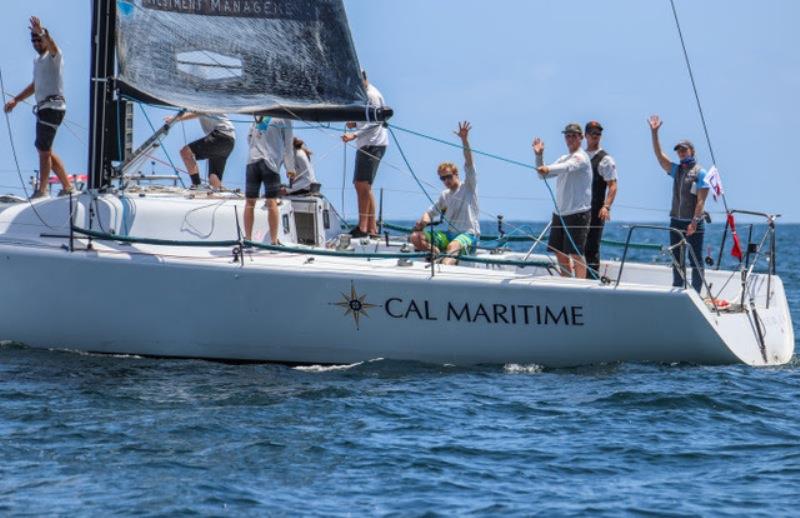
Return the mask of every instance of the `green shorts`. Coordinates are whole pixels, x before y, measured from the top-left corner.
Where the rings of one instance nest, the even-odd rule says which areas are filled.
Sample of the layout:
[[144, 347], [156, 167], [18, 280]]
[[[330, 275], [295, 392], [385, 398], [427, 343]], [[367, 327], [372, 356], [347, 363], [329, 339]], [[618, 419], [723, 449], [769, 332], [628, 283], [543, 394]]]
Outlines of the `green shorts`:
[[447, 249], [448, 245], [454, 241], [460, 243], [461, 247], [459, 254], [472, 253], [477, 245], [477, 237], [470, 233], [463, 233], [456, 235], [450, 232], [440, 231], [436, 230], [433, 234], [433, 240], [430, 231], [426, 231], [424, 234], [428, 242], [433, 242], [434, 246], [443, 252]]

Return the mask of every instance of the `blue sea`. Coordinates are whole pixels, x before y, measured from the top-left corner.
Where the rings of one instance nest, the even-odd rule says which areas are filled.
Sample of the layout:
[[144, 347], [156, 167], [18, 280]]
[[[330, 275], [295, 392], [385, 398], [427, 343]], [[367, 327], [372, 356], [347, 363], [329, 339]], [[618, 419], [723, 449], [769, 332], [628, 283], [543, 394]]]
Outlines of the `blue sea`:
[[[0, 516], [144, 515], [283, 516], [308, 515], [340, 516], [383, 515], [412, 516], [488, 515], [593, 516], [797, 516], [800, 512], [800, 360], [775, 368], [642, 364], [611, 364], [556, 371], [529, 364], [465, 367], [376, 360], [348, 366], [295, 368], [278, 365], [230, 365], [201, 361], [177, 361], [36, 350], [6, 342], [0, 346]], [[800, 314], [800, 225], [780, 225], [777, 264], [796, 320]], [[633, 258], [646, 261], [664, 260], [656, 250], [637, 249]], [[623, 238], [627, 229], [617, 223], [607, 230], [608, 237]], [[722, 228], [717, 224], [710, 229], [708, 242], [717, 247]], [[647, 231], [633, 241], [660, 242], [662, 235]], [[606, 247], [605, 256], [619, 256], [622, 250]]]

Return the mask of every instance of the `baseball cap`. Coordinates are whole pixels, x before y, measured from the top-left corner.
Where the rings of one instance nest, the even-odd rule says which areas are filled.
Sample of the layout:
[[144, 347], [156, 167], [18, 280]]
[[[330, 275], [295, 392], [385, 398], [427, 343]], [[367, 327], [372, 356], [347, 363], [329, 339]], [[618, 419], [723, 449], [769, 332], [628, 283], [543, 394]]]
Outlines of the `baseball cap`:
[[591, 121], [586, 124], [585, 129], [587, 133], [593, 130], [602, 132], [603, 128], [601, 124], [597, 121]]
[[583, 133], [581, 126], [577, 123], [569, 123], [571, 124], [567, 124], [565, 128], [562, 132], [563, 134], [572, 133], [576, 133], [582, 135]]
[[693, 152], [695, 148], [692, 143], [688, 140], [685, 139], [680, 141], [674, 146], [673, 150], [677, 151], [680, 148], [684, 148], [691, 149]]

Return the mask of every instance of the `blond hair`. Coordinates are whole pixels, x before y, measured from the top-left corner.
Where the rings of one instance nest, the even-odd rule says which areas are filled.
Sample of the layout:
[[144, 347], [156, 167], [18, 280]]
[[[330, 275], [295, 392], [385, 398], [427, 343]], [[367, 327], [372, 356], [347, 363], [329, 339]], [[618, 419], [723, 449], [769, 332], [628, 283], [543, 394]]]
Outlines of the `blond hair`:
[[452, 162], [441, 162], [437, 168], [437, 173], [448, 172], [452, 174], [458, 174], [459, 171], [457, 166]]

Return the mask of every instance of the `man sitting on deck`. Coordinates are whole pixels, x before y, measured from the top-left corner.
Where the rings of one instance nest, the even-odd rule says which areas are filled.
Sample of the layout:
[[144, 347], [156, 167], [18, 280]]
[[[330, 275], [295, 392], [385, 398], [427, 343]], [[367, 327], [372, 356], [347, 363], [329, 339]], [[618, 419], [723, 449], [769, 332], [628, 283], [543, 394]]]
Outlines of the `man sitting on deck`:
[[[455, 133], [460, 137], [464, 153], [466, 177], [463, 182], [460, 180], [457, 166], [449, 161], [440, 164], [437, 171], [439, 178], [447, 187], [440, 196], [437, 202], [427, 210], [416, 224], [410, 239], [418, 251], [429, 251], [433, 242], [433, 253], [440, 253], [443, 249], [450, 256], [443, 259], [442, 264], [457, 264], [455, 256], [472, 251], [476, 247], [480, 230], [478, 218], [479, 210], [477, 194], [476, 176], [471, 149], [467, 138], [472, 126], [464, 120]], [[448, 220], [448, 232], [436, 231], [432, 233], [424, 230], [438, 213]]]

